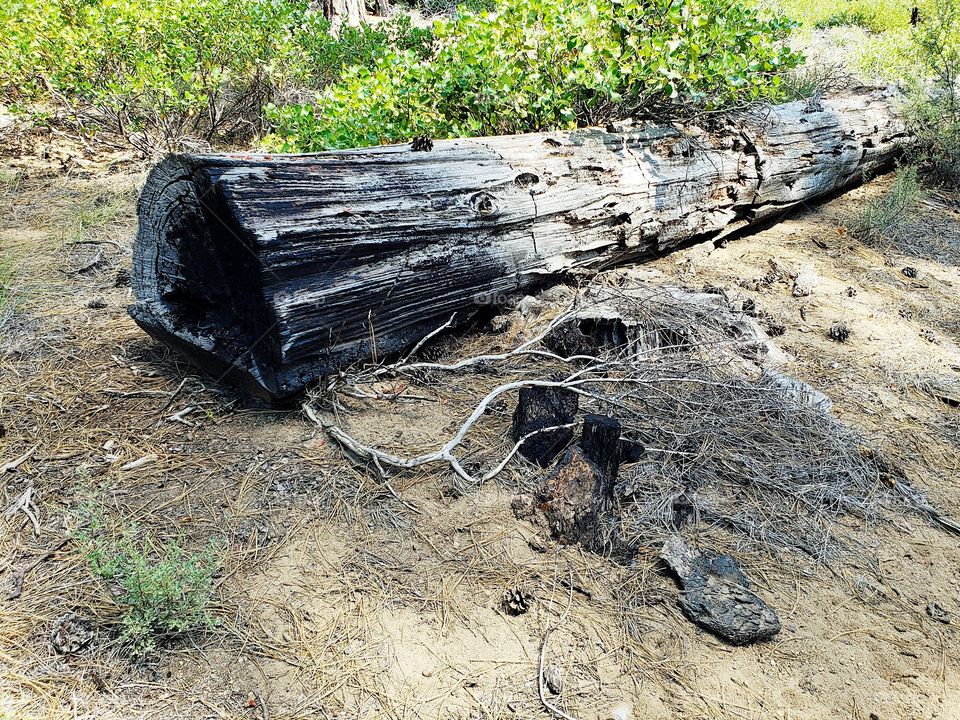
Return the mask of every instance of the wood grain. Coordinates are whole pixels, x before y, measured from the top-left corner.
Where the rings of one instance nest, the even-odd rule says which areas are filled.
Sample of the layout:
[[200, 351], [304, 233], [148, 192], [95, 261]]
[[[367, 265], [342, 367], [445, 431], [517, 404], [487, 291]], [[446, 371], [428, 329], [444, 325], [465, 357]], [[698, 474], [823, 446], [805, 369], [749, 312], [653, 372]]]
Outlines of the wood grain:
[[886, 91], [872, 90], [852, 97], [774, 106], [761, 116], [732, 118], [710, 129], [647, 126], [438, 141], [430, 151], [416, 152], [403, 145], [305, 155], [171, 155], [152, 170], [140, 200], [133, 280], [137, 298], [130, 314], [148, 333], [182, 350], [210, 372], [271, 400], [294, 395], [322, 376], [352, 363], [401, 351], [457, 313], [459, 323], [509, 293], [531, 288], [576, 268], [598, 268], [662, 253], [690, 239], [718, 238], [808, 200], [841, 189], [890, 164], [909, 139]]

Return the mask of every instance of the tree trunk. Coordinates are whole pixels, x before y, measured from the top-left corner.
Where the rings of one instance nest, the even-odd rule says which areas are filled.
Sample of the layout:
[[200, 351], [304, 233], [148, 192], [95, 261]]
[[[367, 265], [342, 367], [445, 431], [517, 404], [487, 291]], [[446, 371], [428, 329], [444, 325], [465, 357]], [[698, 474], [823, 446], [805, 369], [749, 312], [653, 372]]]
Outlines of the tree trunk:
[[693, 238], [718, 238], [803, 202], [858, 182], [864, 175], [889, 165], [909, 139], [887, 96], [877, 91], [818, 103], [797, 102], [770, 108], [766, 116], [706, 129], [645, 126], [617, 132], [595, 129], [435, 142], [429, 151], [414, 152], [406, 145], [292, 156], [272, 155], [170, 156], [151, 171], [139, 203], [139, 230], [134, 251], [135, 320], [150, 334], [180, 349], [216, 375], [239, 382], [261, 397], [280, 398], [301, 392], [306, 385], [344, 365], [401, 351], [452, 318], [463, 323], [484, 304], [499, 303], [505, 294], [528, 289], [573, 268], [608, 266], [663, 252]]
[[367, 17], [366, 9], [364, 0], [323, 0], [322, 7], [324, 15], [327, 19], [335, 23], [345, 23], [351, 25], [358, 25], [365, 21]]

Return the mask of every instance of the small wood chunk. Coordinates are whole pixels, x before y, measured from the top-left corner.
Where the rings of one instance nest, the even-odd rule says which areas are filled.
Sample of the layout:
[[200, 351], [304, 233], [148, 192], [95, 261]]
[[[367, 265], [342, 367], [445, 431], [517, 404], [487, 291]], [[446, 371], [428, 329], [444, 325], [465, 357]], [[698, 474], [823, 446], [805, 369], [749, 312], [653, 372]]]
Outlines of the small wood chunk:
[[728, 555], [701, 553], [689, 545], [678, 534], [669, 538], [661, 550], [661, 557], [679, 578], [683, 590], [678, 601], [682, 611], [693, 622], [733, 645], [746, 645], [771, 638], [780, 631], [780, 623], [776, 612], [750, 589], [749, 582], [734, 558]]
[[[514, 412], [512, 432], [514, 441], [519, 441], [531, 433], [549, 428], [573, 423], [579, 407], [579, 396], [571, 390], [559, 387], [533, 387], [520, 389], [518, 404]], [[560, 428], [555, 430], [544, 431], [530, 437], [520, 446], [519, 453], [529, 460], [538, 464], [542, 467], [547, 467], [560, 452], [571, 442], [574, 433], [572, 428]]]

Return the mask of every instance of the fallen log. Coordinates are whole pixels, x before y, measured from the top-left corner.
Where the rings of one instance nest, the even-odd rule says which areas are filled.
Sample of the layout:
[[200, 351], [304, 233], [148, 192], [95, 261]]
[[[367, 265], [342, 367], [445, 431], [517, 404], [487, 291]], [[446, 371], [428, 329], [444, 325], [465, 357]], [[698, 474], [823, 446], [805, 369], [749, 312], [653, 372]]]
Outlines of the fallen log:
[[886, 92], [875, 90], [850, 97], [775, 106], [764, 117], [713, 122], [713, 130], [644, 126], [608, 132], [597, 129], [444, 141], [382, 147], [307, 155], [171, 155], [150, 172], [139, 203], [139, 229], [134, 249], [132, 318], [151, 335], [179, 349], [215, 376], [238, 383], [254, 394], [273, 399], [294, 395], [322, 376], [357, 361], [374, 360], [405, 349], [455, 316], [454, 324], [464, 322], [484, 305], [578, 267], [599, 268], [660, 253], [693, 238], [718, 238], [800, 203], [846, 186], [891, 163], [908, 138]]

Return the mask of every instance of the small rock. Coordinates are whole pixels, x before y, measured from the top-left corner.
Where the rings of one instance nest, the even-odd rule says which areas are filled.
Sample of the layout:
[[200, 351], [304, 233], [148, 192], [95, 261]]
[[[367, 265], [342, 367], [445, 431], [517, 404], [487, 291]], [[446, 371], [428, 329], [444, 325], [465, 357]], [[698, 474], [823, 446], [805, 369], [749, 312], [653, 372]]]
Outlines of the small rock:
[[819, 278], [814, 270], [810, 266], [802, 269], [795, 279], [792, 293], [794, 297], [807, 297], [813, 294], [819, 284]]
[[848, 286], [845, 291], [846, 296], [851, 298], [856, 296], [857, 295], [857, 291], [854, 287], [850, 286]]
[[931, 601], [927, 606], [926, 609], [928, 616], [935, 620], [944, 624], [950, 624], [951, 620], [950, 614], [936, 602]]
[[919, 273], [915, 267], [909, 266], [905, 266], [901, 271], [903, 275], [909, 278], [913, 279], [917, 278]]
[[525, 494], [521, 494], [514, 497], [511, 501], [511, 508], [514, 514], [517, 519], [525, 519], [530, 517], [535, 513], [536, 507], [535, 499], [531, 495]]
[[89, 301], [86, 306], [87, 308], [92, 309], [103, 309], [107, 307], [106, 301], [103, 298], [99, 297]]
[[62, 654], [75, 653], [87, 646], [92, 640], [95, 634], [92, 621], [72, 611], [54, 620], [50, 640], [55, 652]]
[[541, 313], [544, 307], [543, 302], [532, 296], [526, 296], [521, 299], [517, 306], [517, 309], [524, 318], [535, 318]]
[[611, 707], [607, 716], [607, 720], [629, 720], [632, 716], [632, 707], [630, 703], [626, 702], [621, 702]]
[[554, 695], [558, 695], [562, 692], [563, 684], [563, 677], [562, 670], [556, 665], [550, 664], [544, 667], [543, 674], [543, 680], [548, 690]]

